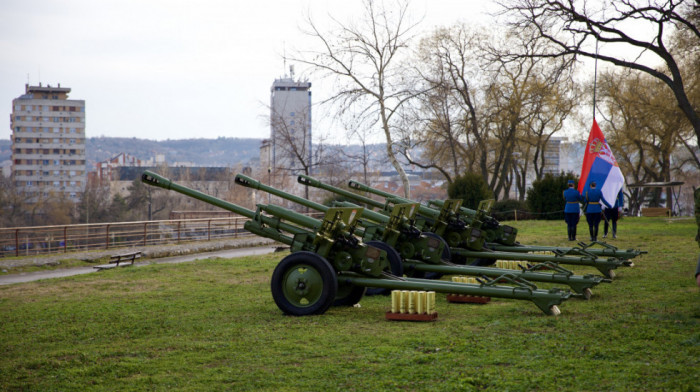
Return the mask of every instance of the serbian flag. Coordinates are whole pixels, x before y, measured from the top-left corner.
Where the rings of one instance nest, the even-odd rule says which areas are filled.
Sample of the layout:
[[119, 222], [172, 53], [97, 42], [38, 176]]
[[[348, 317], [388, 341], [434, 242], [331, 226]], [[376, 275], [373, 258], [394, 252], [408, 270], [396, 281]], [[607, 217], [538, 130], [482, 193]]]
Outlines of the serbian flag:
[[582, 194], [589, 189], [591, 182], [596, 182], [596, 188], [600, 190], [604, 198], [610, 205], [614, 205], [616, 198], [624, 183], [624, 178], [617, 162], [595, 119], [594, 119], [586, 147], [583, 162], [580, 178], [578, 186], [578, 191]]

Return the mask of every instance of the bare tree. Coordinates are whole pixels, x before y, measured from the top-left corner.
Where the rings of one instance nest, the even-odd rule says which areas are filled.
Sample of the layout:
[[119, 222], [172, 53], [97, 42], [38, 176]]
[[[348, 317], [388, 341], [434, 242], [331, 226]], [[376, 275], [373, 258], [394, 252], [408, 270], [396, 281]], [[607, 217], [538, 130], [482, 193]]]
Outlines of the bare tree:
[[[271, 119], [272, 137], [275, 159], [273, 170], [275, 174], [282, 173], [281, 178], [275, 180], [289, 183], [289, 179], [297, 174], [312, 175], [312, 169], [324, 164], [323, 156], [325, 147], [324, 142], [325, 135], [321, 133], [316, 135], [316, 143], [312, 144], [310, 128], [311, 127], [310, 110], [299, 110], [293, 119], [287, 117], [272, 110]], [[304, 198], [309, 199], [309, 187], [304, 185]]]
[[309, 111], [303, 111], [297, 115], [294, 119], [290, 120], [285, 117], [283, 113], [278, 113], [272, 110], [271, 119], [271, 126], [274, 140], [273, 141], [275, 148], [275, 170], [283, 172], [301, 172], [306, 175], [310, 174], [310, 170], [314, 164], [312, 158], [312, 148], [310, 126], [310, 119], [304, 114]]
[[449, 28], [438, 28], [430, 35], [422, 40], [418, 51], [415, 69], [420, 79], [426, 86], [418, 101], [413, 107], [412, 118], [407, 121], [413, 125], [406, 128], [412, 133], [405, 136], [403, 144], [407, 151], [415, 148], [424, 151], [420, 162], [405, 153], [409, 162], [423, 168], [436, 168], [450, 183], [464, 171], [479, 173], [486, 179], [489, 175], [489, 137], [482, 121], [482, 110], [484, 83], [490, 76], [482, 77], [485, 73], [479, 52], [480, 44], [484, 36], [473, 31], [464, 25], [456, 25]]
[[339, 153], [353, 166], [348, 168], [348, 174], [352, 175], [358, 172], [356, 168], [358, 164], [361, 166], [363, 182], [371, 187], [370, 175], [372, 164], [377, 163], [373, 156], [370, 142], [371, 124], [369, 126], [363, 122], [362, 116], [350, 115], [342, 119], [342, 121], [349, 139], [355, 140], [359, 141], [359, 151], [352, 149], [352, 152], [347, 149], [340, 149]]
[[364, 0], [364, 13], [359, 22], [342, 22], [332, 17], [335, 28], [330, 31], [321, 31], [316, 23], [309, 17], [307, 34], [322, 44], [320, 50], [303, 53], [296, 61], [309, 65], [322, 74], [336, 79], [339, 90], [328, 100], [339, 105], [341, 113], [351, 108], [359, 107], [358, 111], [365, 119], [371, 119], [373, 123], [378, 123], [386, 138], [386, 150], [390, 161], [398, 173], [404, 186], [404, 193], [407, 198], [411, 195], [407, 175], [396, 157], [393, 136], [395, 132], [394, 119], [405, 103], [416, 95], [403, 83], [404, 69], [400, 63], [400, 55], [406, 51], [411, 38], [411, 32], [416, 25], [408, 22], [408, 3], [399, 0], [393, 8], [386, 7], [384, 3], [371, 0]]
[[0, 226], [7, 227], [27, 225], [26, 217], [27, 215], [24, 206], [30, 201], [30, 196], [22, 192], [16, 185], [12, 178], [0, 175]]
[[[669, 47], [675, 28], [685, 33], [696, 50], [700, 45], [700, 7], [697, 2], [681, 0], [650, 0], [644, 1], [622, 0], [607, 2], [591, 2], [571, 0], [503, 0], [504, 13], [516, 16], [511, 26], [518, 30], [531, 29], [537, 33], [534, 39], [543, 40], [553, 44], [538, 54], [512, 53], [517, 56], [564, 57], [574, 59], [578, 57], [597, 58], [616, 66], [640, 71], [660, 80], [671, 89], [679, 107], [692, 126], [698, 142], [700, 139], [700, 117], [698, 113], [698, 104], [689, 98], [685, 78], [690, 77], [688, 73], [697, 75], [697, 63], [684, 74], [679, 62], [681, 56]], [[628, 58], [622, 54], [627, 48], [635, 52]], [[645, 61], [645, 55], [652, 55], [652, 62]], [[653, 61], [661, 62], [662, 67], [655, 67]], [[596, 43], [601, 43], [600, 51], [596, 51]], [[593, 4], [601, 4], [597, 10]]]
[[[637, 183], [650, 181], [657, 182], [671, 181], [674, 173], [681, 173], [684, 161], [676, 162], [676, 152], [683, 144], [688, 135], [694, 133], [675, 103], [671, 94], [660, 81], [644, 74], [625, 72], [606, 72], [601, 77], [601, 124], [605, 127], [606, 133], [614, 145], [618, 147], [615, 152], [619, 163], [628, 180]], [[634, 214], [650, 192], [656, 192], [655, 198], [659, 199], [661, 188], [631, 188], [630, 209]], [[673, 190], [666, 188], [667, 196]]]
[[405, 138], [408, 148], [417, 147], [422, 151], [421, 164], [406, 156], [410, 162], [425, 168], [432, 167], [440, 171], [449, 182], [462, 171], [480, 173], [496, 196], [507, 196], [515, 183], [522, 198], [525, 194], [526, 177], [531, 163], [535, 168], [538, 179], [544, 172], [544, 150], [552, 135], [561, 130], [564, 122], [575, 103], [572, 82], [565, 63], [557, 60], [526, 57], [511, 59], [505, 50], [515, 45], [527, 47], [528, 53], [533, 53], [541, 43], [529, 41], [520, 35], [483, 34], [462, 24], [437, 30], [421, 42], [417, 70], [423, 83], [432, 87], [412, 106], [414, 114], [410, 121], [413, 125], [411, 134]]

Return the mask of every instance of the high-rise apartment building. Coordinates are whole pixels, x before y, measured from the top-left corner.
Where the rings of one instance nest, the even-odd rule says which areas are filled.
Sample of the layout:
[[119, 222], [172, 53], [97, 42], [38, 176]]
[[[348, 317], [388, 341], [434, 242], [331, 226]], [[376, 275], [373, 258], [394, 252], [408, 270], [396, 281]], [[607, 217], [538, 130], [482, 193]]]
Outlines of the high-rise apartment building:
[[12, 138], [12, 178], [18, 189], [35, 200], [61, 195], [78, 202], [80, 194], [84, 191], [86, 180], [85, 139], [85, 101], [68, 99], [71, 88], [44, 86], [25, 86], [25, 94], [13, 100], [11, 120]]
[[311, 82], [294, 81], [294, 75], [292, 71], [290, 77], [275, 80], [271, 88], [271, 112], [270, 116], [271, 134], [271, 169], [276, 175], [295, 174], [301, 171], [304, 165], [310, 166], [312, 157], [311, 128]]

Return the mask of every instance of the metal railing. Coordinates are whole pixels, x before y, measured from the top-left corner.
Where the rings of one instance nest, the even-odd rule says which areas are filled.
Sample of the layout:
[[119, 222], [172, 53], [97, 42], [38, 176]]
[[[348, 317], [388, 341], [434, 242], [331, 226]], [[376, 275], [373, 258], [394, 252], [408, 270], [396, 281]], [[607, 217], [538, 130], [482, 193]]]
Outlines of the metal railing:
[[207, 241], [254, 235], [242, 229], [247, 218], [239, 217], [220, 218], [186, 219], [88, 224], [0, 228], [0, 257], [39, 255], [124, 247], [156, 245], [194, 241]]
[[[234, 217], [187, 219], [178, 219], [151, 221], [119, 222], [108, 223], [0, 228], [0, 257], [26, 256], [94, 250], [106, 250], [113, 248], [185, 243], [186, 242], [221, 240], [255, 235], [245, 230], [243, 225], [248, 218], [238, 216]], [[306, 214], [321, 220], [323, 214], [315, 212]]]

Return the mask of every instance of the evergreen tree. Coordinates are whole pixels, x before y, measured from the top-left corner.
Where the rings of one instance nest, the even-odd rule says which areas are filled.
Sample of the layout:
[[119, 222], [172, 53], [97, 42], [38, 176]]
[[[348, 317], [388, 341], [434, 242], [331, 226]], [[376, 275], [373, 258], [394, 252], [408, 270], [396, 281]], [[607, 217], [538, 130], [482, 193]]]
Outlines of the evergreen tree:
[[563, 192], [568, 186], [568, 181], [571, 180], [578, 182], [578, 177], [571, 173], [562, 174], [554, 176], [548, 172], [542, 179], [534, 181], [531, 188], [527, 191], [527, 202], [531, 211], [536, 219], [555, 220], [564, 218], [564, 205]]
[[462, 199], [464, 208], [476, 209], [482, 200], [491, 199], [494, 197], [486, 182], [482, 176], [476, 173], [471, 172], [467, 172], [462, 175], [457, 177], [448, 187], [448, 196], [453, 199]]

